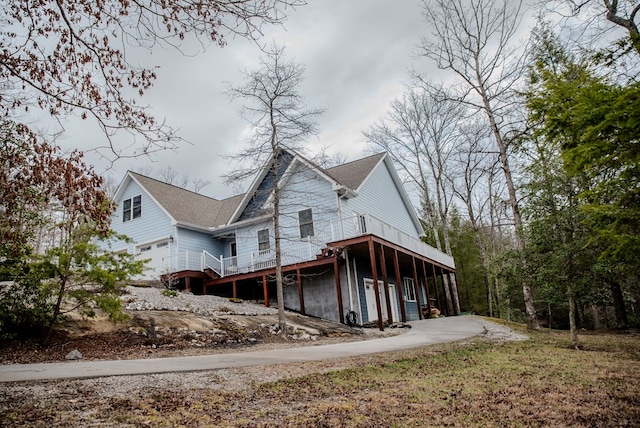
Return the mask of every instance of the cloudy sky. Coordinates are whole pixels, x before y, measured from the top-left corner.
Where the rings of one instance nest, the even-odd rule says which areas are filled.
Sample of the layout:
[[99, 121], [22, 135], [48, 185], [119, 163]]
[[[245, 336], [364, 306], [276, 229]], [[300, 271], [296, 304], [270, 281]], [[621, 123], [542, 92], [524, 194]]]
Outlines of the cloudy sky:
[[[385, 114], [390, 101], [402, 93], [404, 84], [409, 81], [409, 69], [414, 68], [430, 74], [428, 62], [415, 56], [416, 45], [427, 32], [421, 14], [418, 0], [389, 1], [385, 0], [320, 0], [289, 12], [284, 28], [268, 27], [260, 43], [267, 44], [274, 42], [285, 45], [287, 56], [306, 66], [305, 80], [299, 89], [308, 106], [327, 110], [318, 119], [319, 136], [310, 138], [308, 143], [313, 153], [326, 146], [329, 153], [341, 152], [350, 161], [367, 154], [362, 132]], [[257, 68], [260, 52], [257, 46], [241, 38], [231, 39], [226, 47], [211, 46], [202, 54], [186, 56], [171, 50], [157, 50], [139, 59], [142, 66], [159, 65], [155, 87], [142, 98], [158, 118], [164, 118], [191, 144], [182, 144], [178, 152], [162, 152], [149, 158], [125, 159], [118, 161], [109, 173], [119, 182], [126, 170], [152, 167], [155, 172], [167, 166], [194, 178], [213, 181], [202, 193], [219, 198], [230, 196], [235, 190], [220, 185], [220, 175], [229, 169], [229, 161], [222, 156], [242, 147], [247, 125], [238, 113], [242, 102], [232, 102], [224, 95], [225, 83], [242, 84], [241, 70], [251, 70]], [[66, 147], [88, 149], [104, 142], [93, 124], [76, 121], [65, 122], [65, 134], [58, 142]], [[87, 160], [101, 172], [108, 164], [95, 153], [87, 153]]]

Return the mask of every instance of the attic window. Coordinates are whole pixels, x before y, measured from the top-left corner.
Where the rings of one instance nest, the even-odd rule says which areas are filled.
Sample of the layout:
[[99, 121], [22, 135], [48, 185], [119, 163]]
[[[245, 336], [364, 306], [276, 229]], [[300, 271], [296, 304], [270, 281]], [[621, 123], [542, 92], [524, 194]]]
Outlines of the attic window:
[[123, 201], [123, 222], [125, 222], [141, 217], [141, 194], [132, 198], [127, 199]]
[[299, 223], [300, 233], [300, 238], [303, 239], [309, 237], [314, 236], [314, 230], [312, 210], [310, 209], [306, 209], [298, 212]]

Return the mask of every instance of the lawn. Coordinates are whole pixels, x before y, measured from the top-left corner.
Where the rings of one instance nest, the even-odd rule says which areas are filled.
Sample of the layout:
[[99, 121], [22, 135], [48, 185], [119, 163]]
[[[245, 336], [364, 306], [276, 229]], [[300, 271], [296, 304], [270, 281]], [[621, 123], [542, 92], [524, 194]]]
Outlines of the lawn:
[[12, 425], [72, 426], [80, 422], [87, 424], [87, 415], [91, 414], [95, 425], [122, 426], [226, 426], [261, 427], [282, 426], [325, 427], [496, 426], [558, 426], [587, 427], [640, 426], [640, 336], [635, 333], [597, 333], [580, 335], [585, 350], [572, 349], [567, 332], [545, 332], [529, 333], [530, 341], [495, 343], [479, 339], [395, 353], [349, 359], [348, 368], [259, 384], [238, 392], [203, 389], [193, 389], [177, 394], [169, 390], [151, 390], [127, 397], [85, 397], [81, 404], [86, 407], [82, 422], [78, 418], [78, 404], [62, 398], [43, 405], [36, 411], [26, 403], [17, 404], [0, 415], [5, 423]]

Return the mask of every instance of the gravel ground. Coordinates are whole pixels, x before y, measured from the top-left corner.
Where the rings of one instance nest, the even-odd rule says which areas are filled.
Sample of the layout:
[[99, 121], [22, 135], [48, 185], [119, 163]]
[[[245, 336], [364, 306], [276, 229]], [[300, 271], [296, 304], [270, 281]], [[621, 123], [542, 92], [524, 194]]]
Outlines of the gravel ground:
[[279, 313], [275, 307], [267, 307], [262, 304], [243, 301], [239, 303], [231, 303], [228, 298], [210, 295], [195, 295], [184, 293], [178, 293], [176, 297], [165, 296], [160, 289], [149, 287], [141, 287], [127, 286], [121, 300], [125, 303], [124, 309], [128, 311], [160, 310], [179, 311], [188, 312], [200, 315], [218, 316], [226, 314], [247, 315], [271, 315]]

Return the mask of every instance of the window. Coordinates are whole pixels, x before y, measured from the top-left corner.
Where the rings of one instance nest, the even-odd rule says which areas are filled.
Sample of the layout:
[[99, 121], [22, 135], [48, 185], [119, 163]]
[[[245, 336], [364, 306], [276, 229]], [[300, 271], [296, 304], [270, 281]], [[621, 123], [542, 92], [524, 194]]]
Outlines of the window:
[[140, 247], [139, 249], [139, 253], [141, 253], [146, 252], [151, 250], [151, 245], [147, 245], [149, 246]]
[[259, 251], [266, 250], [270, 249], [269, 230], [267, 229], [263, 229], [258, 231], [258, 247]]
[[298, 212], [299, 223], [300, 233], [300, 238], [303, 239], [309, 237], [314, 236], [314, 230], [312, 210], [310, 209], [306, 209]]
[[156, 248], [162, 248], [167, 247], [169, 246], [169, 242], [167, 241], [166, 241], [156, 244]]
[[125, 222], [141, 217], [141, 194], [132, 198], [123, 201], [123, 222]]
[[407, 277], [403, 278], [403, 290], [404, 300], [407, 301], [416, 301], [415, 289], [414, 284], [414, 280], [411, 278]]

